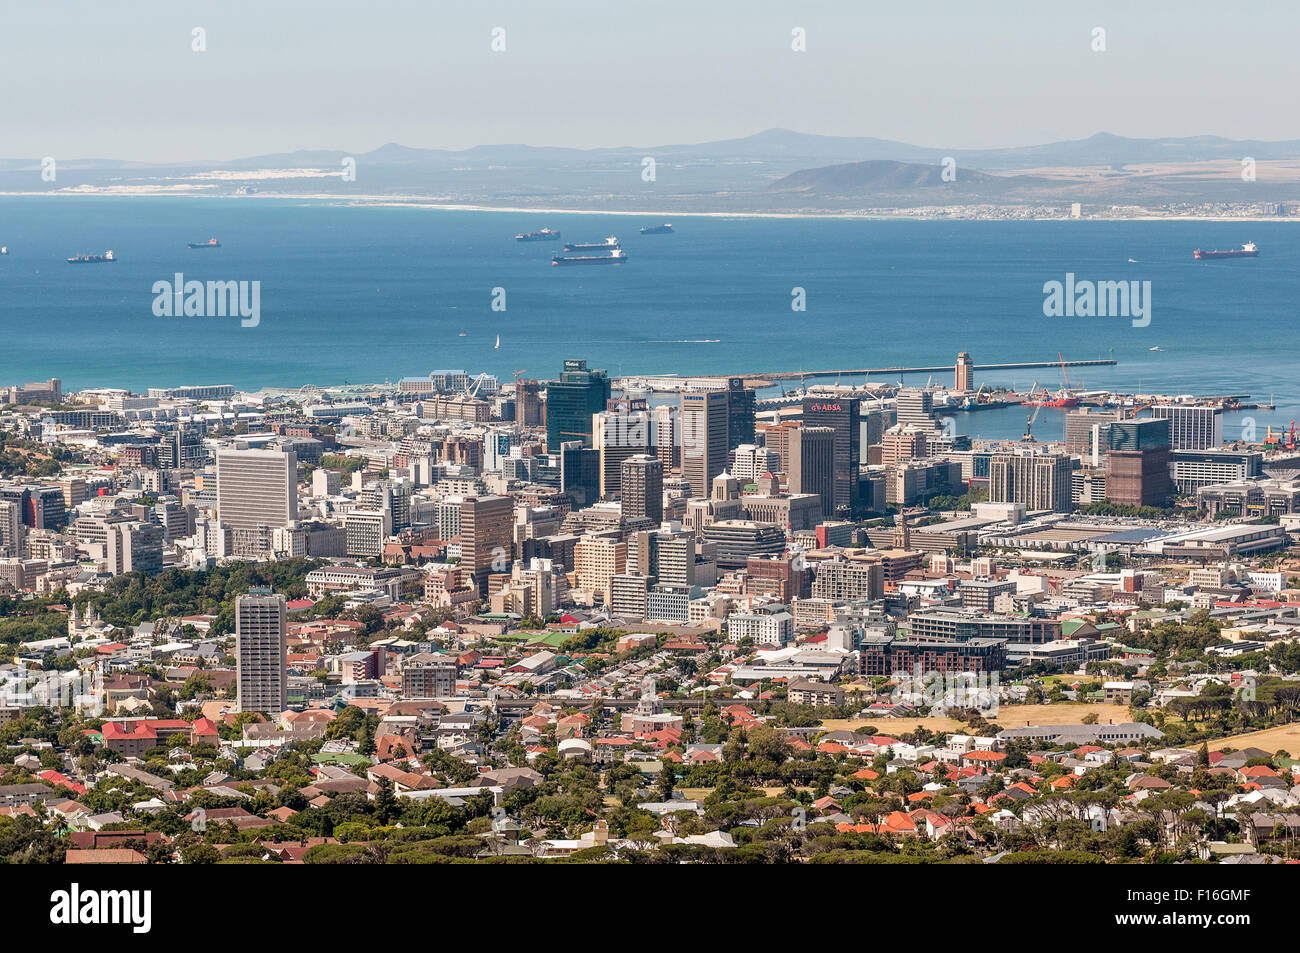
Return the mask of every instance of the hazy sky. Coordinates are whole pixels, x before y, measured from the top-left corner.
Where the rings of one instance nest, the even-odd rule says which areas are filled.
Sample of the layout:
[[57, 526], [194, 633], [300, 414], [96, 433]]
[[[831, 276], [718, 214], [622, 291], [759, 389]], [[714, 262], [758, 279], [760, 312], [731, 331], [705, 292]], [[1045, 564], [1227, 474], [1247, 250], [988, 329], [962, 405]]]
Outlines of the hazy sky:
[[[648, 146], [736, 137], [775, 127], [832, 135], [873, 136], [938, 147], [969, 148], [1033, 144], [1106, 132], [1143, 137], [1212, 134], [1236, 138], [1300, 139], [1300, 58], [1294, 55], [1300, 4], [1285, 2], [1130, 0], [1126, 2], [878, 2], [874, 0], [647, 0], [349, 0], [0, 0], [0, 157], [108, 157], [146, 160], [219, 159], [316, 147], [361, 153], [391, 140], [418, 147], [455, 148], [502, 142], [574, 146]], [[806, 29], [807, 52], [791, 51], [791, 29]], [[490, 50], [492, 28], [506, 29], [506, 52]], [[1092, 52], [1092, 29], [1105, 27], [1107, 52]], [[194, 27], [206, 29], [207, 52], [191, 51]]]

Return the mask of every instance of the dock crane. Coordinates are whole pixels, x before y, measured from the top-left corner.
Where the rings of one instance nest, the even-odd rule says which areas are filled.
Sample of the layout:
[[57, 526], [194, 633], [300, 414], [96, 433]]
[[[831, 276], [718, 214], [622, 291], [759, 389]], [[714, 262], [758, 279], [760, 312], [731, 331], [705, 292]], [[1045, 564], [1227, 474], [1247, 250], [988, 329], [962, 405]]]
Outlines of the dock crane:
[[[1289, 450], [1295, 450], [1300, 445], [1297, 441], [1296, 420], [1291, 420], [1289, 430], [1281, 430], [1275, 433], [1269, 424], [1265, 443], [1271, 445]], [[1288, 438], [1283, 442], [1284, 437]]]

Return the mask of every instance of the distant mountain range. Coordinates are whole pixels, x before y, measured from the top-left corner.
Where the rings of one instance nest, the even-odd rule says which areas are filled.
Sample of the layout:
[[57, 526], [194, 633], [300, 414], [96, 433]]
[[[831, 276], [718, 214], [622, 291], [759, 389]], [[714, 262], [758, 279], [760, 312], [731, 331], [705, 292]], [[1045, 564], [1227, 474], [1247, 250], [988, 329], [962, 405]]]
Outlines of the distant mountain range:
[[[718, 210], [779, 210], [797, 201], [801, 207], [824, 208], [983, 201], [1004, 203], [1076, 201], [1121, 202], [1276, 201], [1299, 196], [1300, 161], [1290, 179], [1276, 168], [1253, 183], [1242, 183], [1236, 164], [1248, 156], [1263, 164], [1300, 160], [1300, 140], [1270, 142], [1209, 137], [1138, 139], [1100, 133], [1084, 139], [1030, 146], [975, 150], [934, 148], [870, 137], [834, 137], [771, 129], [747, 137], [695, 144], [587, 149], [500, 144], [456, 150], [414, 148], [392, 142], [365, 153], [315, 149], [231, 159], [161, 163], [111, 159], [60, 159], [57, 184], [39, 180], [40, 159], [0, 159], [0, 191], [45, 192], [55, 189], [161, 189], [210, 195], [253, 191], [295, 194], [379, 195], [481, 204]], [[334, 174], [349, 157], [356, 161], [357, 181], [346, 182]], [[942, 180], [939, 165], [950, 158], [958, 170], [955, 183]], [[256, 172], [318, 169], [317, 174], [267, 177]], [[649, 182], [642, 178], [642, 159], [654, 157], [657, 175]]]
[[845, 195], [853, 194], [904, 193], [936, 187], [945, 187], [960, 192], [1005, 192], [1024, 187], [1043, 184], [1052, 180], [1020, 175], [995, 175], [975, 170], [961, 170], [954, 164], [951, 168], [951, 178], [945, 179], [945, 167], [940, 164], [908, 163], [890, 160], [870, 160], [797, 171], [774, 182], [768, 192], [800, 192], [808, 194]]

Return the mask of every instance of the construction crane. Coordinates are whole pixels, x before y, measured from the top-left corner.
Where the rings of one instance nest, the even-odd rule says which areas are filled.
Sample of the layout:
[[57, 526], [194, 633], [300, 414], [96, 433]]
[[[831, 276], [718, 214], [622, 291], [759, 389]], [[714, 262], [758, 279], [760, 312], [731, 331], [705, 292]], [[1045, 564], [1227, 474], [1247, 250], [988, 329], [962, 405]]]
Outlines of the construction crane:
[[1066, 366], [1062, 353], [1058, 350], [1058, 356], [1063, 374], [1065, 384], [1067, 391], [1071, 387]]

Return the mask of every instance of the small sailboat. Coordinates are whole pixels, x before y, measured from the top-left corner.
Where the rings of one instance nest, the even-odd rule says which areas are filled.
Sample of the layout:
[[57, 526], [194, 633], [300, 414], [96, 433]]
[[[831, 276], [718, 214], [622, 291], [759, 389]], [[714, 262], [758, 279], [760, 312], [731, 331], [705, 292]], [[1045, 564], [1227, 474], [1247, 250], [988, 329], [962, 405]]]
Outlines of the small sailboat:
[[459, 337], [463, 337], [467, 336], [467, 331], [465, 330], [461, 330], [458, 335]]
[[496, 337], [496, 341], [493, 349], [500, 349], [500, 336], [499, 333]]
[[7, 246], [0, 246], [0, 255], [7, 255], [8, 253]]

